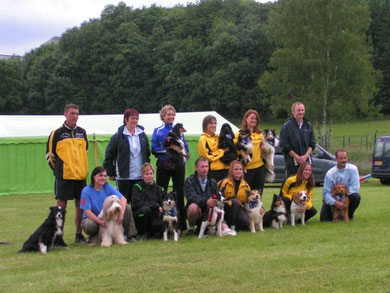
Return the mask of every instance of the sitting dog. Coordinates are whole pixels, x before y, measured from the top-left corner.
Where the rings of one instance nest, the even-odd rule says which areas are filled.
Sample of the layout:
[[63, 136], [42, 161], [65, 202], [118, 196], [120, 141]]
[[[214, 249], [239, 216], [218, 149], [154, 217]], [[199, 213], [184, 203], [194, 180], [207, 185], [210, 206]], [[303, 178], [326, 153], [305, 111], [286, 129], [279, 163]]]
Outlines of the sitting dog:
[[279, 139], [277, 138], [276, 131], [275, 129], [265, 129], [264, 132], [264, 138], [269, 144], [275, 148], [276, 147], [279, 145]]
[[302, 207], [305, 206], [308, 199], [308, 196], [306, 191], [298, 191], [300, 192], [295, 192], [293, 195], [291, 204], [290, 209], [290, 216], [291, 224], [293, 227], [300, 218], [301, 220], [302, 225], [305, 225], [305, 212], [301, 212]]
[[251, 138], [251, 133], [249, 129], [245, 129], [243, 130], [239, 130], [239, 135], [237, 145], [237, 150], [241, 151], [241, 160], [244, 166], [246, 166], [249, 161], [250, 163], [251, 159], [251, 153], [253, 149], [253, 144]]
[[262, 196], [259, 190], [252, 190], [248, 191], [248, 200], [245, 204], [245, 209], [249, 217], [250, 223], [249, 221], [249, 226], [252, 233], [256, 233], [256, 230], [260, 231], [264, 231], [263, 226], [263, 215], [261, 214], [262, 208], [262, 202], [261, 200]]
[[204, 213], [203, 212], [203, 217], [198, 238], [203, 238], [206, 228], [208, 228], [211, 230], [213, 230], [208, 227], [211, 226], [218, 228], [216, 234], [221, 237], [222, 237], [222, 223], [224, 219], [224, 207], [223, 198], [220, 192], [216, 192], [212, 194], [212, 198], [217, 200], [217, 205], [214, 207], [208, 207]]
[[50, 208], [50, 212], [47, 218], [29, 238], [25, 242], [21, 250], [19, 250], [19, 253], [23, 252], [34, 251], [39, 251], [45, 254], [50, 250], [56, 245], [62, 246], [67, 248], [67, 246], [63, 239], [63, 229], [66, 211], [63, 207], [55, 206]]
[[231, 162], [237, 159], [238, 155], [237, 154], [237, 150], [233, 140], [234, 138], [234, 134], [232, 129], [229, 123], [224, 123], [221, 128], [219, 138], [219, 143], [218, 148], [221, 149], [229, 149], [227, 152], [226, 150], [223, 156], [222, 156], [220, 160], [227, 165], [230, 165]]
[[281, 196], [274, 194], [271, 206], [271, 209], [265, 213], [263, 218], [264, 226], [271, 226], [277, 229], [282, 229], [283, 225], [287, 223], [287, 211], [283, 200]]
[[122, 209], [121, 205], [120, 200], [117, 195], [109, 195], [104, 201], [102, 210], [97, 217], [105, 222], [105, 226], [99, 226], [99, 231], [98, 235], [94, 237], [91, 241], [91, 245], [94, 245], [100, 243], [102, 247], [110, 247], [114, 243], [122, 245], [128, 244], [125, 240], [123, 235], [124, 231], [122, 224], [118, 223], [118, 219], [121, 213]]
[[173, 128], [168, 134], [163, 144], [163, 147], [166, 148], [166, 152], [167, 164], [172, 166], [165, 166], [169, 169], [173, 169], [176, 165], [180, 164], [185, 163], [188, 156], [184, 144], [182, 137], [186, 130], [181, 123], [177, 123]]
[[173, 237], [174, 241], [178, 241], [179, 236], [178, 229], [178, 215], [177, 211], [176, 206], [175, 194], [172, 192], [173, 193], [168, 193], [164, 196], [162, 204], [163, 212], [163, 225], [164, 229], [163, 236], [164, 241], [168, 241], [168, 234], [169, 232], [173, 233]]
[[347, 186], [341, 184], [337, 184], [331, 189], [331, 193], [334, 199], [337, 201], [343, 202], [344, 206], [342, 209], [338, 209], [334, 207], [333, 214], [333, 221], [336, 222], [340, 220], [338, 219], [341, 219], [346, 222], [349, 221], [349, 199], [348, 195], [349, 191]]

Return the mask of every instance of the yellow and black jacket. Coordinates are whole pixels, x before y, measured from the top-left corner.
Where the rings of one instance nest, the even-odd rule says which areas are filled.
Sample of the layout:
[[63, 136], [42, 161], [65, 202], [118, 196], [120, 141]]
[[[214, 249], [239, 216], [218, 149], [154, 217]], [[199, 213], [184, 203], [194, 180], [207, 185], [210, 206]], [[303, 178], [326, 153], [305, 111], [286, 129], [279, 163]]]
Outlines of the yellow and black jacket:
[[56, 178], [67, 180], [85, 180], [88, 174], [88, 157], [87, 159], [88, 141], [86, 131], [82, 128], [77, 126], [73, 129], [69, 128], [65, 123], [62, 126], [52, 131], [48, 140], [47, 147], [46, 158], [50, 167], [54, 172]]

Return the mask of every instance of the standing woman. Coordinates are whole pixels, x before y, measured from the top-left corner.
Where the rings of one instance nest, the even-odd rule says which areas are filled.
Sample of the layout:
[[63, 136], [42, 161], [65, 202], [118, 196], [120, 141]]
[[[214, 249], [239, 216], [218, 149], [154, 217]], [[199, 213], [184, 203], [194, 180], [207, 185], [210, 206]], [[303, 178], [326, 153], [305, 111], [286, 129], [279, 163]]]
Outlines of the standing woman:
[[[185, 175], [185, 166], [184, 162], [181, 164], [177, 164], [173, 166], [167, 161], [166, 154], [166, 149], [162, 146], [168, 134], [173, 128], [173, 123], [175, 118], [176, 112], [175, 108], [171, 105], [167, 104], [160, 111], [160, 117], [163, 123], [160, 127], [155, 128], [151, 139], [152, 147], [152, 153], [157, 157], [157, 166], [156, 183], [167, 191], [170, 179], [172, 178], [173, 186], [173, 190], [176, 191], [178, 209], [180, 213], [180, 223], [179, 223], [181, 231], [187, 230], [186, 217], [186, 212], [184, 206], [184, 197], [183, 190]], [[189, 154], [188, 145], [183, 135], [182, 138], [187, 154]]]
[[[263, 134], [261, 130], [258, 126], [260, 120], [258, 112], [256, 110], [250, 109], [244, 115], [241, 127], [242, 130], [247, 129], [251, 130], [251, 138], [253, 145], [253, 149], [251, 155], [251, 160], [245, 167], [246, 172], [245, 175], [245, 180], [249, 185], [251, 189], [259, 189], [263, 190], [265, 181], [266, 169], [261, 154], [261, 147], [263, 139]], [[235, 140], [236, 144], [238, 140], [239, 133], [236, 133]]]
[[287, 211], [289, 211], [293, 195], [296, 192], [302, 191], [306, 191], [308, 195], [308, 199], [305, 206], [301, 212], [305, 211], [305, 222], [307, 221], [317, 213], [317, 210], [314, 208], [312, 200], [315, 183], [314, 177], [312, 173], [312, 165], [308, 162], [303, 162], [299, 167], [297, 174], [292, 176], [288, 177], [282, 186], [282, 190], [283, 200], [285, 202]]
[[219, 136], [215, 133], [216, 129], [217, 122], [215, 117], [211, 115], [207, 115], [203, 120], [202, 124], [203, 132], [199, 140], [198, 145], [198, 153], [200, 157], [206, 158], [209, 162], [209, 176], [214, 179], [218, 182], [224, 178], [227, 177], [228, 173], [229, 166], [225, 164], [220, 160], [224, 154], [225, 150], [218, 148], [219, 140]]
[[139, 113], [136, 109], [131, 108], [124, 111], [123, 125], [119, 127], [117, 132], [112, 136], [105, 152], [105, 159], [103, 165], [107, 172], [107, 173], [111, 180], [116, 180], [119, 191], [124, 195], [129, 203], [131, 202], [132, 191], [133, 185], [141, 180], [141, 168], [144, 163], [150, 161], [150, 151], [148, 139], [142, 126], [138, 125]]
[[249, 185], [244, 179], [244, 168], [242, 162], [235, 160], [230, 165], [228, 175], [227, 177], [219, 182], [218, 185], [226, 200], [224, 204], [225, 210], [225, 220], [230, 228], [235, 231], [237, 227], [237, 229], [247, 229], [249, 225], [249, 218], [243, 206], [247, 201], [247, 194], [250, 189]]

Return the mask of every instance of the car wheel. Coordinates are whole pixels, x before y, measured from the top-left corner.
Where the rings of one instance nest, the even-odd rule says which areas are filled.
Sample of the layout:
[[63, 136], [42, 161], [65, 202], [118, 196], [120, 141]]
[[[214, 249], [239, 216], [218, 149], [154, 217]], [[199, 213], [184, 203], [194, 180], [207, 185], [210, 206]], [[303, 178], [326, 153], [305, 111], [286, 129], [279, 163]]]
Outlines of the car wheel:
[[384, 178], [380, 179], [380, 182], [385, 185], [389, 185], [390, 183], [390, 179], [382, 179]]

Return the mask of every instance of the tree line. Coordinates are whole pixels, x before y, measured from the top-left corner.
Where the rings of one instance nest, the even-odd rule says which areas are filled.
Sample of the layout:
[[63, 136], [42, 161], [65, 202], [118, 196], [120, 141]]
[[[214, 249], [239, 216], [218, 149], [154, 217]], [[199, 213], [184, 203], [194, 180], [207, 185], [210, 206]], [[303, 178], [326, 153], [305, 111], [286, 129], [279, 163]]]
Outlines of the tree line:
[[[332, 1], [282, 0], [275, 3], [260, 4], [252, 0], [203, 0], [196, 3], [170, 8], [163, 8], [154, 5], [148, 8], [134, 9], [122, 2], [106, 6], [99, 19], [92, 19], [63, 33], [58, 44], [44, 45], [24, 55], [22, 60], [14, 59], [0, 61], [0, 114], [62, 114], [64, 104], [71, 102], [80, 105], [81, 112], [87, 114], [120, 113], [127, 107], [135, 107], [142, 113], [157, 112], [163, 104], [172, 103], [178, 111], [191, 111], [214, 110], [228, 117], [240, 117], [249, 107], [258, 110], [263, 118], [284, 118], [289, 116], [287, 104], [296, 99], [304, 101], [315, 115], [322, 118], [324, 102], [332, 106], [327, 111], [336, 112], [335, 118], [342, 117], [339, 106], [345, 104], [354, 111], [348, 111], [348, 118], [366, 117], [369, 113], [390, 115], [390, 74], [389, 70], [390, 50], [389, 45], [390, 9], [388, 0], [337, 0]], [[322, 59], [327, 54], [337, 54], [338, 58], [326, 62]], [[331, 16], [338, 19], [333, 29], [329, 20]], [[344, 28], [344, 35], [340, 37], [340, 28]], [[323, 86], [327, 77], [329, 88]], [[329, 86], [337, 81], [337, 86]]]

